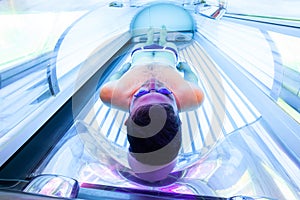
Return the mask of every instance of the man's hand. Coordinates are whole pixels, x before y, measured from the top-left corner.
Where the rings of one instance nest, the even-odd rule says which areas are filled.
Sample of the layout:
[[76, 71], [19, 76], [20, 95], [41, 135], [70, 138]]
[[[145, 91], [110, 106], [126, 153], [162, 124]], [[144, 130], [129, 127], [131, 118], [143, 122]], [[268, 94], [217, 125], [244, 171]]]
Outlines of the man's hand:
[[125, 63], [120, 70], [112, 75], [109, 79], [109, 81], [117, 80], [121, 78], [123, 75], [123, 74], [127, 72], [131, 66], [131, 63]]
[[184, 78], [185, 80], [193, 83], [197, 85], [198, 83], [198, 79], [197, 77], [191, 69], [189, 65], [185, 62], [179, 62], [177, 66], [176, 65], [177, 70], [184, 73]]

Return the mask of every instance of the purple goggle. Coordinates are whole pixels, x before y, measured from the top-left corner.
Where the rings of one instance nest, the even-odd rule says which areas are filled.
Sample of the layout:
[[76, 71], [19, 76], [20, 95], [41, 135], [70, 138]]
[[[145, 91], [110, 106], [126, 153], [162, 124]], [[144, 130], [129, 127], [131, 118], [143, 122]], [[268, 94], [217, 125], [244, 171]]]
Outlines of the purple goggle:
[[137, 90], [139, 91], [135, 93], [134, 96], [134, 97], [138, 98], [151, 92], [152, 91], [168, 96], [168, 95], [173, 94], [171, 93], [173, 92], [168, 89], [164, 87], [157, 89], [143, 89]]

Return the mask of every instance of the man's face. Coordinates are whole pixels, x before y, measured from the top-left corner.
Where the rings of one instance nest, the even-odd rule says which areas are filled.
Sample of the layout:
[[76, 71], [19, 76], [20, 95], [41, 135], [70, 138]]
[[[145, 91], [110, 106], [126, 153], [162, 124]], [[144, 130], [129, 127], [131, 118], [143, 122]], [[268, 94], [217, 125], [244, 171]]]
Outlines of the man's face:
[[144, 83], [138, 91], [134, 94], [132, 99], [129, 112], [134, 113], [139, 106], [147, 105], [151, 104], [152, 105], [164, 103], [169, 104], [173, 107], [174, 111], [177, 112], [177, 107], [175, 98], [172, 92], [156, 79], [152, 78]]

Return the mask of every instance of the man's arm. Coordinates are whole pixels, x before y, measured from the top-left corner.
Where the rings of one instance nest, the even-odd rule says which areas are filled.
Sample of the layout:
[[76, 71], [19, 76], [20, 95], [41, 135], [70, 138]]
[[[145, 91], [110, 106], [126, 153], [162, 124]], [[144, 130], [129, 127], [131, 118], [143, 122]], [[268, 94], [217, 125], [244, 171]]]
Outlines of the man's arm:
[[196, 85], [198, 85], [198, 79], [194, 72], [191, 69], [189, 65], [185, 62], [180, 62], [176, 67], [178, 71], [183, 72], [184, 74], [184, 79], [187, 81], [194, 83]]
[[179, 85], [178, 94], [180, 104], [179, 106], [181, 111], [185, 111], [192, 110], [196, 108], [202, 104], [204, 98], [204, 94], [202, 90], [200, 88], [198, 84], [198, 78], [194, 72], [193, 72], [188, 64], [184, 62], [180, 62], [176, 67], [178, 71], [180, 71], [184, 73], [184, 77], [183, 78], [186, 82], [186, 84]]
[[113, 106], [120, 109], [127, 111], [128, 109], [128, 98], [124, 98], [125, 94], [123, 93], [127, 90], [120, 88], [119, 80], [129, 69], [131, 65], [130, 63], [125, 63], [119, 71], [115, 73], [109, 78], [109, 82], [108, 82], [101, 87], [100, 94], [99, 93], [100, 98], [105, 105], [109, 106]]

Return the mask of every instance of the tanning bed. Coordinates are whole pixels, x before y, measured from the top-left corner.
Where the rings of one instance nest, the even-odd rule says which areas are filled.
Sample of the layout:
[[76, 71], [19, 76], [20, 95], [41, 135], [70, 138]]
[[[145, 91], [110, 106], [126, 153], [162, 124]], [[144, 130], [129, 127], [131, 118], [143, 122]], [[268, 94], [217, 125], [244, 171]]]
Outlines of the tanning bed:
[[[37, 59], [19, 65], [18, 76], [10, 76], [16, 68], [4, 71], [1, 81], [1, 97], [7, 101], [3, 118], [7, 125], [2, 129], [1, 144], [1, 195], [9, 197], [28, 196], [28, 198], [48, 198], [44, 196], [35, 197], [34, 193], [56, 196], [67, 191], [72, 198], [93, 199], [97, 198], [126, 199], [134, 198], [183, 199], [295, 199], [299, 198], [299, 150], [298, 146], [300, 127], [297, 115], [291, 116], [278, 105], [277, 100], [282, 99], [299, 112], [299, 96], [292, 93], [288, 88], [299, 88], [299, 72], [284, 67], [279, 52], [276, 47], [274, 34], [283, 34], [289, 37], [299, 36], [299, 29], [293, 25], [283, 25], [279, 23], [261, 22], [251, 17], [244, 16], [224, 15], [221, 21], [214, 17], [217, 10], [211, 15], [195, 12], [191, 8], [174, 3], [156, 3], [143, 6], [115, 8], [109, 7], [101, 7], [78, 17], [61, 35], [52, 52], [42, 55]], [[130, 53], [134, 45], [145, 41], [145, 33], [149, 26], [160, 27], [165, 24], [168, 29], [168, 40], [174, 42], [179, 50], [179, 59], [190, 64], [198, 77], [206, 98], [202, 106], [197, 110], [180, 113], [183, 131], [183, 139], [182, 146], [175, 169], [165, 180], [153, 183], [143, 181], [135, 177], [127, 162], [128, 143], [124, 123], [128, 113], [105, 106], [99, 98], [99, 91], [102, 84], [130, 58]], [[14, 99], [25, 94], [21, 102]], [[13, 106], [16, 116], [9, 115]], [[255, 55], [252, 48], [260, 53]], [[70, 187], [63, 187], [64, 183]]]

